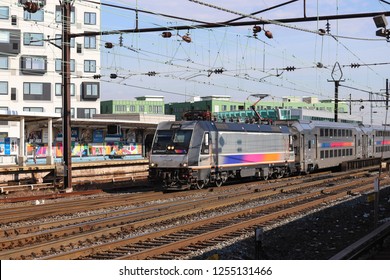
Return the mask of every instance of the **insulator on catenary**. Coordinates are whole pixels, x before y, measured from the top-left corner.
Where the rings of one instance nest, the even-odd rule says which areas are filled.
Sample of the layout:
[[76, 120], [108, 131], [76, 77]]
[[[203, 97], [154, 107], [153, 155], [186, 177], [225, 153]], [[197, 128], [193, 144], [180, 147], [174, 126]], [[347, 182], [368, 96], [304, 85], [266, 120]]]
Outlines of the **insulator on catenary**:
[[255, 33], [261, 32], [262, 28], [259, 26], [255, 25], [252, 30], [253, 30], [254, 34]]
[[170, 38], [172, 35], [172, 33], [170, 32], [162, 32], [162, 37], [165, 38]]
[[111, 73], [110, 76], [111, 79], [116, 79], [118, 77], [117, 74], [113, 73]]
[[105, 44], [105, 48], [111, 49], [112, 47], [113, 49], [113, 44], [110, 42], [106, 42]]
[[319, 29], [318, 32], [319, 30], [319, 35], [321, 35], [322, 36], [326, 34], [326, 33], [325, 29]]
[[190, 43], [192, 39], [190, 39], [192, 38], [186, 35], [185, 35], [183, 36], [182, 37], [182, 38], [185, 42]]
[[26, 2], [24, 5], [24, 10], [25, 10], [30, 13], [35, 13], [37, 12], [39, 8], [37, 3], [31, 2]]
[[265, 31], [265, 36], [270, 39], [274, 38], [273, 37], [273, 35], [271, 31]]

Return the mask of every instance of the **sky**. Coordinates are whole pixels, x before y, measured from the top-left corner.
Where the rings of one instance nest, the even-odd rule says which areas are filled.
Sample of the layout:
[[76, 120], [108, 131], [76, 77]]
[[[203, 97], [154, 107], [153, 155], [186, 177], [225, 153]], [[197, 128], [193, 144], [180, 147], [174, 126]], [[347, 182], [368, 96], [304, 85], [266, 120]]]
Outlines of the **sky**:
[[[132, 100], [136, 97], [145, 95], [164, 96], [165, 102], [181, 102], [193, 100], [194, 96], [229, 95], [233, 101], [244, 101], [251, 98], [252, 94], [264, 93], [269, 95], [266, 100], [279, 100], [287, 96], [308, 96], [334, 100], [335, 84], [332, 79], [332, 72], [337, 80], [342, 72], [339, 90], [339, 99], [368, 100], [371, 95], [373, 99], [380, 99], [383, 94], [390, 71], [389, 43], [382, 37], [375, 36], [377, 28], [371, 17], [345, 20], [330, 20], [330, 33], [322, 37], [316, 33], [320, 29], [326, 29], [326, 21], [282, 24], [276, 19], [309, 17], [390, 11], [390, 1], [335, 0], [327, 1], [308, 1], [304, 10], [304, 0], [299, 0], [290, 4], [255, 15], [254, 18], [246, 18], [240, 21], [249, 21], [264, 19], [271, 22], [260, 26], [263, 30], [254, 36], [253, 25], [235, 27], [201, 28], [176, 31], [171, 27], [185, 25], [196, 25], [199, 21], [212, 23], [226, 21], [287, 2], [289, 0], [253, 1], [249, 0], [233, 1], [206, 0], [201, 2], [216, 6], [212, 7], [186, 0], [167, 0], [163, 1], [141, 0], [104, 1], [102, 2], [120, 6], [154, 12], [155, 14], [138, 13], [138, 23], [134, 11], [106, 7], [102, 6], [101, 27], [102, 31], [132, 29], [138, 24], [139, 29], [160, 27], [167, 28], [173, 36], [164, 39], [161, 32], [126, 33], [121, 35], [101, 36], [101, 44], [111, 42], [116, 46], [111, 49], [101, 48], [101, 100]], [[352, 102], [352, 113], [363, 118], [365, 123], [386, 123], [384, 103]], [[270, 31], [274, 35], [272, 39], [266, 38], [264, 30]], [[163, 14], [170, 15], [182, 18], [178, 19], [160, 16]], [[116, 74], [119, 78], [111, 79], [109, 74]], [[191, 42], [184, 41], [185, 36], [191, 37]], [[361, 66], [352, 68], [350, 64], [358, 64]]]

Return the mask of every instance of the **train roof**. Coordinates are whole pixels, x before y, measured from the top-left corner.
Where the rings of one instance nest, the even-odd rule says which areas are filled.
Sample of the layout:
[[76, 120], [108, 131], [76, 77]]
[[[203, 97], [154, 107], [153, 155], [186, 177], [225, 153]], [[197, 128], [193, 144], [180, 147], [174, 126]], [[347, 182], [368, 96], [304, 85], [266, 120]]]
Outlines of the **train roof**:
[[320, 121], [296, 121], [291, 125], [300, 131], [307, 130], [312, 130], [316, 128], [326, 128], [345, 129], [360, 129], [361, 127], [360, 125], [352, 123], [329, 122]]
[[187, 129], [194, 129], [198, 125], [204, 129], [214, 131], [214, 130], [221, 131], [237, 131], [258, 132], [281, 133], [289, 133], [289, 128], [285, 125], [276, 125], [254, 124], [234, 122], [224, 122], [202, 121], [169, 121], [167, 122], [162, 122], [158, 125], [158, 129], [166, 129], [167, 130], [176, 128]]

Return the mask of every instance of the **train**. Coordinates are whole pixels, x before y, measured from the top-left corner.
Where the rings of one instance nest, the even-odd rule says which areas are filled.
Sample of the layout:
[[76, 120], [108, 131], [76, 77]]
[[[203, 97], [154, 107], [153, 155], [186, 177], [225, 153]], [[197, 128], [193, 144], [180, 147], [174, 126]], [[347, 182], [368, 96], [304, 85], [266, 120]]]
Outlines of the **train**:
[[197, 119], [193, 120], [171, 121], [158, 123], [150, 153], [149, 173], [148, 177], [150, 182], [167, 190], [200, 189], [209, 186], [220, 186], [230, 179], [237, 179], [251, 177], [257, 180], [266, 180], [270, 178], [279, 178], [296, 174], [308, 173], [331, 168], [353, 168], [379, 164], [383, 159], [390, 158], [390, 130], [383, 126], [367, 126], [350, 123], [341, 123], [317, 121], [295, 121], [268, 123], [257, 122], [251, 123], [229, 122], [220, 122], [208, 120]]

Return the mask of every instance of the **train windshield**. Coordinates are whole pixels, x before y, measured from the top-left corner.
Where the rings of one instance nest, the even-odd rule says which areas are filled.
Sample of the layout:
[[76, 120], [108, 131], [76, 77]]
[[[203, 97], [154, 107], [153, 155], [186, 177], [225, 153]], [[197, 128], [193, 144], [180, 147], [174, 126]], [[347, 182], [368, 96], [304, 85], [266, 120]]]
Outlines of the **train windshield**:
[[157, 130], [152, 149], [152, 154], [168, 154], [166, 153], [175, 154], [187, 154], [189, 147], [192, 134], [192, 130]]

